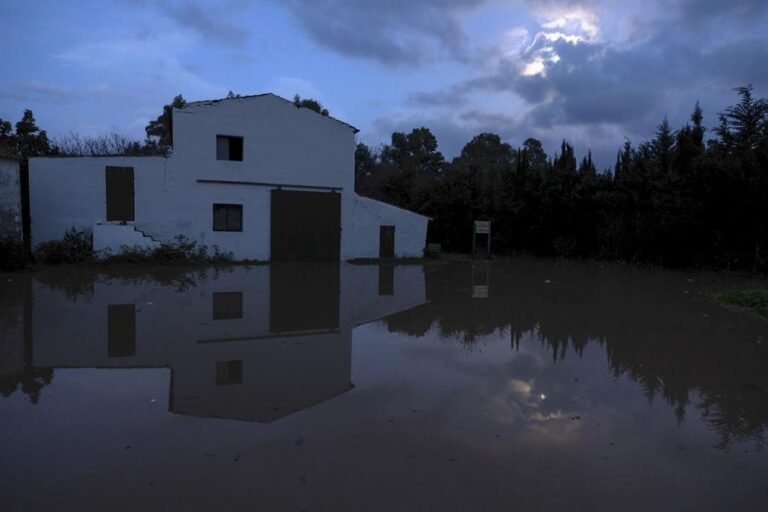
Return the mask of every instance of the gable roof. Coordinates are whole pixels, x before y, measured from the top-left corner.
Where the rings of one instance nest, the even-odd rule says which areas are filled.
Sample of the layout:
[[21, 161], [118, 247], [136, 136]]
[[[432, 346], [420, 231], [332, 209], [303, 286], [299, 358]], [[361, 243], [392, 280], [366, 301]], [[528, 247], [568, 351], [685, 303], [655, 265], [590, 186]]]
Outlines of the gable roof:
[[[188, 102], [185, 105], [185, 107], [192, 106], [208, 106], [217, 104], [223, 102], [231, 101], [248, 100], [262, 97], [271, 96], [288, 103], [292, 106], [295, 106], [293, 101], [287, 99], [270, 92], [264, 93], [249, 95], [244, 95], [233, 98], [226, 98]], [[322, 116], [323, 115], [314, 111], [315, 110], [307, 109], [314, 112], [323, 117], [339, 123], [353, 130], [354, 133], [358, 133], [360, 130], [354, 126], [331, 116]], [[307, 108], [305, 107], [296, 107], [297, 108]]]

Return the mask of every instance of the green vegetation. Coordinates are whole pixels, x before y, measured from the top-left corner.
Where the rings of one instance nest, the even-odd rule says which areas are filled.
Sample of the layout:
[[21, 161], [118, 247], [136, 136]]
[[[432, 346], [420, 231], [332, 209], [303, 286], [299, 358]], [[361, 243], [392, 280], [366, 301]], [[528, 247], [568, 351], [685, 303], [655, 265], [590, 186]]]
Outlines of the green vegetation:
[[[707, 132], [698, 102], [691, 115], [690, 122], [675, 131], [664, 118], [651, 139], [634, 145], [628, 139], [618, 151], [614, 168], [598, 171], [589, 152], [579, 162], [573, 146], [564, 140], [555, 156], [546, 155], [541, 142], [529, 137], [516, 148], [493, 133], [478, 133], [450, 163], [438, 150], [437, 138], [424, 126], [407, 133], [393, 132], [390, 144], [375, 149], [359, 143], [355, 155], [356, 192], [432, 217], [427, 241], [440, 245], [445, 253], [470, 253], [472, 221], [480, 219], [493, 221], [492, 251], [496, 254], [530, 253], [535, 255], [608, 259], [679, 266], [710, 267], [768, 273], [768, 230], [765, 225], [768, 214], [768, 100], [755, 97], [751, 86], [736, 88], [740, 101], [719, 114], [719, 124]], [[172, 110], [187, 104], [180, 94], [145, 128], [146, 140], [138, 143], [116, 136], [93, 139], [74, 137], [58, 148], [36, 124], [32, 112], [27, 109], [13, 132], [11, 123], [0, 119], [0, 142], [21, 157], [62, 154], [166, 154], [172, 144]], [[135, 261], [208, 261], [226, 258], [218, 254], [202, 256], [177, 244], [148, 254], [132, 249], [113, 258]], [[83, 240], [73, 239], [43, 247], [43, 255], [52, 263], [82, 262], [94, 257]], [[294, 105], [328, 114], [318, 101], [295, 97]]]
[[318, 101], [314, 99], [308, 98], [302, 99], [297, 93], [293, 100], [294, 105], [298, 108], [307, 108], [316, 112], [324, 116], [329, 116], [329, 111], [323, 107], [323, 105]]
[[206, 245], [201, 245], [181, 235], [170, 241], [161, 243], [158, 247], [150, 249], [136, 246], [130, 247], [124, 246], [121, 252], [117, 254], [94, 252], [91, 235], [77, 230], [72, 226], [65, 234], [62, 240], [49, 241], [38, 245], [36, 255], [40, 263], [51, 265], [92, 263], [97, 265], [126, 264], [182, 265], [191, 264], [220, 264], [224, 263], [257, 264], [262, 262], [248, 260], [234, 261], [231, 252], [222, 252], [215, 244], [210, 252]]
[[149, 249], [136, 246], [132, 247], [124, 247], [120, 253], [113, 255], [108, 255], [100, 259], [100, 263], [124, 263], [132, 264], [137, 263], [160, 264], [211, 263], [227, 263], [233, 261], [232, 252], [221, 252], [217, 245], [213, 245], [213, 252], [209, 254], [207, 245], [199, 245], [196, 241], [192, 241], [180, 234], [174, 240], [161, 243], [158, 248]]
[[768, 319], [768, 290], [762, 289], [744, 289], [742, 290], [733, 290], [716, 294], [714, 298], [718, 301], [724, 304], [745, 308], [755, 312]]
[[438, 150], [437, 138], [425, 127], [391, 135], [391, 143], [377, 149], [359, 143], [356, 152], [356, 189], [358, 193], [430, 216], [429, 242], [440, 243], [445, 252], [471, 252], [472, 221], [480, 219], [493, 221], [492, 250], [499, 255], [520, 251], [545, 256], [581, 257], [653, 263], [674, 266], [702, 266], [768, 272], [768, 230], [765, 225], [768, 208], [768, 101], [754, 97], [751, 86], [737, 88], [740, 102], [719, 114], [720, 121], [708, 141], [701, 108], [696, 104], [688, 124], [675, 131], [664, 119], [651, 140], [632, 145], [628, 139], [618, 153], [614, 169], [598, 171], [589, 153], [579, 161], [571, 144], [564, 140], [555, 156], [546, 155], [540, 141], [530, 137], [515, 148], [493, 133], [480, 133], [465, 145], [459, 156], [448, 162]]
[[46, 264], [53, 265], [80, 263], [90, 262], [95, 260], [95, 256], [93, 252], [92, 237], [89, 235], [72, 227], [66, 231], [62, 240], [53, 240], [39, 244], [36, 251], [36, 255], [39, 261]]

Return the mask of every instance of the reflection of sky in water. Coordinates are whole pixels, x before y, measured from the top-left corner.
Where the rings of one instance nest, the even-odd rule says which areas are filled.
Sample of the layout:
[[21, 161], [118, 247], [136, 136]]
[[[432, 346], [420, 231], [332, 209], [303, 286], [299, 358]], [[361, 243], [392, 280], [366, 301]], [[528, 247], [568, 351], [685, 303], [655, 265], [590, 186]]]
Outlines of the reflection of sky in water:
[[[463, 265], [389, 268], [344, 266], [314, 277], [264, 267], [161, 280], [34, 278], [33, 350], [4, 359], [0, 480], [3, 509], [46, 510], [56, 503], [97, 504], [127, 511], [147, 503], [184, 510], [230, 508], [353, 510], [494, 510], [498, 508], [592, 510], [760, 510], [768, 501], [763, 485], [768, 463], [761, 439], [768, 417], [765, 394], [767, 377], [766, 322], [705, 301], [709, 289], [734, 283], [694, 283], [689, 275], [544, 261], [496, 265], [477, 273]], [[108, 304], [135, 304], [136, 339], [111, 348], [108, 339]], [[11, 337], [26, 316], [4, 287], [0, 328]], [[475, 275], [489, 281], [488, 296], [473, 297]], [[5, 337], [3, 353], [14, 355]], [[25, 368], [9, 382], [13, 368]], [[35, 492], [44, 479], [47, 493]]]

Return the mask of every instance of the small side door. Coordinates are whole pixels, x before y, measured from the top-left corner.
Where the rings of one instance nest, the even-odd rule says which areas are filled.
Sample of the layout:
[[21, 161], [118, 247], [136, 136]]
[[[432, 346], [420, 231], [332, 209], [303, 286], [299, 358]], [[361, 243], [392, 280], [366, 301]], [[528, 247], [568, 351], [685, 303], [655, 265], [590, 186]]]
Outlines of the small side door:
[[395, 254], [395, 226], [383, 225], [380, 228], [380, 249], [379, 258], [393, 258]]

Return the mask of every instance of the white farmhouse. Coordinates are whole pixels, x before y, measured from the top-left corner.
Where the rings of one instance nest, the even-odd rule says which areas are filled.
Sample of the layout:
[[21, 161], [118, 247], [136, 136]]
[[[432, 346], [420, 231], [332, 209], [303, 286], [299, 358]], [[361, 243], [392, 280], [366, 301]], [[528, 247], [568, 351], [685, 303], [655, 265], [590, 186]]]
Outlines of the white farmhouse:
[[114, 157], [34, 158], [30, 160], [31, 245], [60, 238], [69, 227], [93, 233], [94, 250], [120, 251], [123, 246], [153, 246], [181, 235], [208, 246], [232, 252], [236, 259], [289, 260], [344, 260], [356, 258], [421, 256], [425, 243], [428, 217], [356, 195], [354, 185], [355, 128], [336, 119], [322, 115], [273, 94], [188, 103], [184, 108], [172, 110], [173, 153], [168, 157]]

